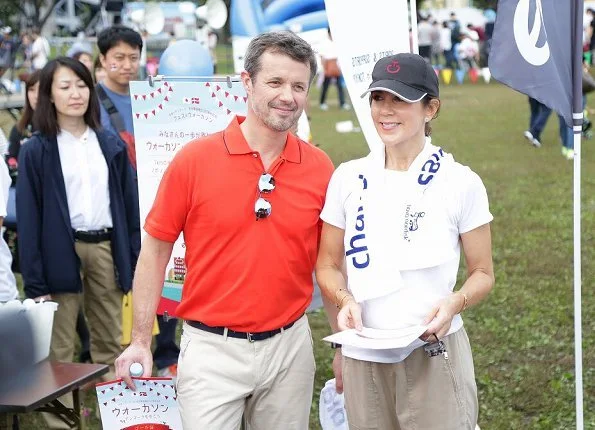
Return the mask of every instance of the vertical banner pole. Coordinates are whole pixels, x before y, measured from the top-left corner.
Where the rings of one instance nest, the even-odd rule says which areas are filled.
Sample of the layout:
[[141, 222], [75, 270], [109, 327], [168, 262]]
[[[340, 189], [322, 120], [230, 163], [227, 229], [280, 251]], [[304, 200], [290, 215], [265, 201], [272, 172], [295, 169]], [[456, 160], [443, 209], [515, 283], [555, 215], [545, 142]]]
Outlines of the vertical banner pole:
[[410, 8], [411, 35], [411, 52], [417, 54], [419, 53], [418, 34], [417, 17], [416, 0], [409, 0]]
[[573, 100], [574, 165], [573, 174], [573, 223], [574, 255], [574, 320], [575, 342], [575, 380], [576, 426], [577, 430], [583, 430], [584, 426], [583, 407], [583, 380], [582, 335], [582, 302], [581, 233], [581, 136], [583, 120], [582, 69], [582, 51], [584, 0], [573, 1], [572, 28], [572, 52], [573, 58], [572, 62]]

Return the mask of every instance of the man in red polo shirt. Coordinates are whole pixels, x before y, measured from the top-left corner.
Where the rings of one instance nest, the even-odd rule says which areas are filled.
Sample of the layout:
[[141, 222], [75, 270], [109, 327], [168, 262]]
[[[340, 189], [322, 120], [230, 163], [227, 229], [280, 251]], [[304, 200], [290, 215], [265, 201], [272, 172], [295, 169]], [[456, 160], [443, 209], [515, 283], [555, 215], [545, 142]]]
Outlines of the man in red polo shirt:
[[243, 414], [250, 427], [264, 429], [307, 429], [315, 369], [311, 335], [305, 311], [312, 296], [312, 272], [316, 259], [320, 228], [319, 218], [333, 166], [326, 153], [288, 133], [302, 113], [316, 68], [314, 52], [304, 40], [289, 32], [270, 32], [255, 37], [249, 45], [241, 78], [249, 100], [247, 117], [236, 117], [225, 130], [187, 144], [175, 157], [163, 177], [153, 206], [144, 227], [148, 234], [142, 245], [134, 283], [134, 320], [131, 346], [116, 361], [118, 375], [132, 386], [128, 368], [134, 362], [140, 362], [149, 377], [152, 367], [150, 348], [152, 325], [174, 241], [183, 233], [186, 246], [187, 276], [178, 313], [185, 321], [178, 367], [177, 391], [184, 429], [215, 429], [238, 428]]

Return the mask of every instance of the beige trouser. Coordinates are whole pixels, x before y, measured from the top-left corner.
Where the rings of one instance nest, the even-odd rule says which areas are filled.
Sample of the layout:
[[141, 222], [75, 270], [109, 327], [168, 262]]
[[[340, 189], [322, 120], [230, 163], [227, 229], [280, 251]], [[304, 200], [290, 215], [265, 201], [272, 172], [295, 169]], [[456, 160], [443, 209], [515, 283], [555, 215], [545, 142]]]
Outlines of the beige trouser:
[[[83, 282], [83, 294], [74, 293], [58, 294], [52, 294], [52, 300], [58, 303], [58, 309], [54, 317], [50, 350], [50, 358], [57, 361], [72, 362], [75, 346], [77, 317], [82, 303], [90, 334], [90, 352], [93, 363], [110, 365], [110, 371], [100, 378], [104, 381], [115, 379], [114, 361], [121, 352], [120, 342], [122, 330], [122, 300], [123, 294], [116, 282], [110, 241], [93, 244], [75, 241], [75, 250], [81, 262], [80, 276]], [[51, 429], [67, 428], [62, 421], [52, 415], [44, 413], [44, 417]], [[64, 395], [58, 399], [68, 407], [73, 407], [72, 395]]]
[[477, 422], [478, 410], [477, 392], [471, 350], [466, 332], [462, 329], [442, 339], [447, 347], [448, 359], [443, 355], [429, 357], [425, 352], [423, 347], [417, 349], [402, 362], [390, 364], [378, 363], [357, 360], [345, 357], [343, 361], [343, 375], [346, 410], [350, 429], [357, 430], [370, 429], [393, 430], [459, 430], [474, 429]]
[[239, 429], [243, 414], [247, 429], [254, 430], [302, 430], [307, 429], [312, 398], [315, 366], [311, 333], [307, 318], [304, 314], [291, 328], [271, 338], [254, 342], [210, 333], [184, 324], [178, 368], [177, 383], [178, 400], [184, 429]]

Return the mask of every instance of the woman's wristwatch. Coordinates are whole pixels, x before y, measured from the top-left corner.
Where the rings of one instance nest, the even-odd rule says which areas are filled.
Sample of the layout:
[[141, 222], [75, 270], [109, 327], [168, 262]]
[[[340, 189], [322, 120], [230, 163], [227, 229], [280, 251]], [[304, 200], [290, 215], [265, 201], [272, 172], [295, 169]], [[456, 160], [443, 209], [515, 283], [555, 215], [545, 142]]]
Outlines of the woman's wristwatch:
[[331, 349], [340, 349], [342, 348], [342, 344], [337, 343], [333, 342], [331, 342], [330, 345]]

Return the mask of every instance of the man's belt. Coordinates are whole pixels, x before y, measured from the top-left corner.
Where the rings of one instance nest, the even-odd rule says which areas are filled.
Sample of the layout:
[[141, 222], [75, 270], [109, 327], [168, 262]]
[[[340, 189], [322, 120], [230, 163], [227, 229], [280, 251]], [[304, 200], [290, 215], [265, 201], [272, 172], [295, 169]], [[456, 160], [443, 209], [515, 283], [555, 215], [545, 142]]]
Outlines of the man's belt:
[[85, 231], [81, 230], [74, 230], [73, 232], [75, 240], [86, 243], [98, 243], [111, 240], [112, 234], [112, 228], [103, 228], [105, 229]]
[[[297, 320], [288, 324], [281, 328], [273, 330], [261, 332], [241, 332], [227, 329], [227, 336], [235, 338], [246, 339], [250, 342], [264, 340], [272, 337], [290, 328], [295, 324]], [[225, 335], [225, 327], [212, 327], [198, 321], [186, 320], [187, 324], [195, 328], [212, 333], [220, 335]]]

